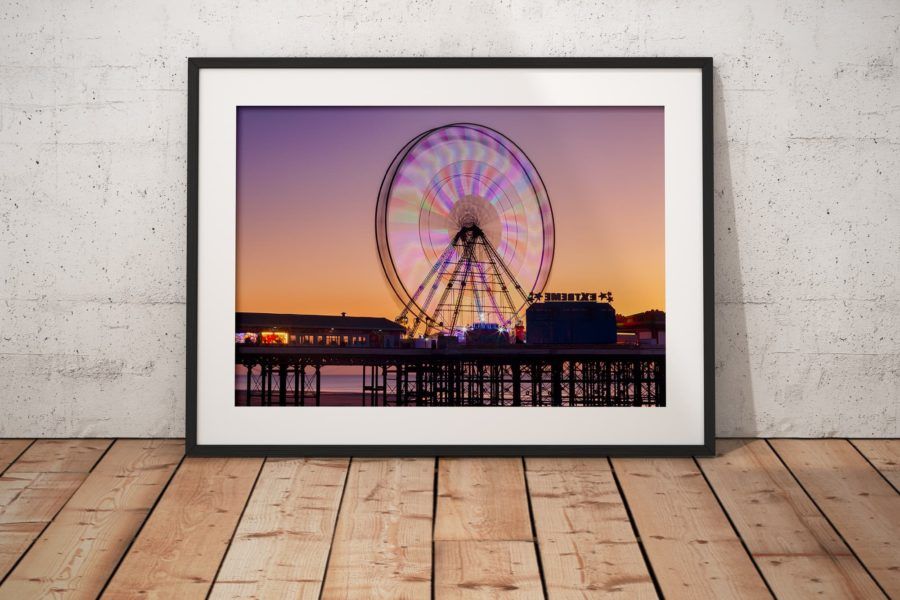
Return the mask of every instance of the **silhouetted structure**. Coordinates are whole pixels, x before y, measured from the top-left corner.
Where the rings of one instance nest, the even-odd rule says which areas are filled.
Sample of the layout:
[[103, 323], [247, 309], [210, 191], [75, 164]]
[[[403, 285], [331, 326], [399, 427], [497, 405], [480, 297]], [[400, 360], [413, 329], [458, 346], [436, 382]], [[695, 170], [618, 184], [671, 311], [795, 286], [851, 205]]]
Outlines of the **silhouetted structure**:
[[510, 342], [508, 331], [494, 323], [474, 323], [467, 329], [465, 337], [465, 345], [476, 347], [497, 347], [508, 346]]
[[403, 327], [394, 322], [382, 317], [365, 317], [258, 313], [236, 313], [236, 327], [235, 342], [239, 344], [258, 345], [361, 347], [396, 348], [404, 331]]
[[615, 311], [610, 304], [601, 302], [564, 302], [550, 301], [531, 304], [526, 311], [526, 340], [528, 344], [616, 344], [616, 320]]
[[617, 329], [620, 335], [620, 342], [646, 346], [665, 346], [665, 312], [655, 309], [627, 316], [616, 315]]
[[235, 360], [247, 370], [246, 387], [236, 398], [238, 405], [319, 405], [321, 398], [321, 368], [340, 365], [361, 366], [363, 370], [360, 401], [364, 406], [665, 406], [665, 357], [663, 349], [573, 346], [536, 347], [509, 344], [503, 348], [398, 349], [301, 347], [238, 345]]

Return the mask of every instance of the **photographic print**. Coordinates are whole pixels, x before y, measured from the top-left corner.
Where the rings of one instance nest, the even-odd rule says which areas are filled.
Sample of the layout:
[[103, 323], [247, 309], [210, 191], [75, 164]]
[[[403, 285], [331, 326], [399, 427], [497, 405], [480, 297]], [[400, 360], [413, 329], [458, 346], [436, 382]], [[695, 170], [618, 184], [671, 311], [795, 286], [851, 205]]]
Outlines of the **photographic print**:
[[237, 108], [237, 252], [235, 338], [235, 403], [239, 406], [339, 406], [406, 407], [457, 406], [652, 407], [665, 406], [664, 107], [251, 107]]
[[707, 59], [253, 59], [206, 58], [189, 60], [187, 446], [190, 454], [231, 456], [596, 455], [638, 456], [707, 454], [713, 450], [712, 195], [711, 61]]

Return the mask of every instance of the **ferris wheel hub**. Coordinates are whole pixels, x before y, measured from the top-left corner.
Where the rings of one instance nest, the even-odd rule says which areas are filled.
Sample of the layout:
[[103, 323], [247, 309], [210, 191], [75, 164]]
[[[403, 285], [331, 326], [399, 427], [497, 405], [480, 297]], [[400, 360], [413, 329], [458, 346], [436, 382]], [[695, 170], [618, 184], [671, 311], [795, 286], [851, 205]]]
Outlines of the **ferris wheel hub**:
[[502, 235], [502, 224], [500, 216], [489, 200], [481, 196], [473, 195], [467, 195], [455, 201], [448, 214], [448, 221], [459, 229], [478, 225], [491, 242], [496, 245], [500, 244]]

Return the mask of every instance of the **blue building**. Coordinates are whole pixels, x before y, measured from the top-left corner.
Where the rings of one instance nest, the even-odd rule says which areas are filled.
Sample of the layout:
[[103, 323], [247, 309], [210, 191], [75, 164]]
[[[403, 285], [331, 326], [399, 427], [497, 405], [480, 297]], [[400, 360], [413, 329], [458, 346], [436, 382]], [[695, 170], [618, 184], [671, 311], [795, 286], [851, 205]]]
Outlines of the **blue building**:
[[526, 340], [528, 344], [615, 344], [617, 339], [616, 317], [614, 309], [610, 303], [549, 301], [532, 304], [526, 311]]

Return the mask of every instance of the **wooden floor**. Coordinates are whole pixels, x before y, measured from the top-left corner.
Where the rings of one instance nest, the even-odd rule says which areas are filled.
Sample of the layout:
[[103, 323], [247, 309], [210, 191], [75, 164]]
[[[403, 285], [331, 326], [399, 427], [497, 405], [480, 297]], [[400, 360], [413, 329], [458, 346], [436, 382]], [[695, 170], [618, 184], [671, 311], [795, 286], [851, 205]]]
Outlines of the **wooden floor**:
[[0, 599], [60, 597], [83, 598], [426, 598], [693, 598], [900, 598], [900, 440], [719, 440], [719, 457], [706, 459], [213, 459], [185, 458], [178, 440], [2, 440], [0, 449]]

